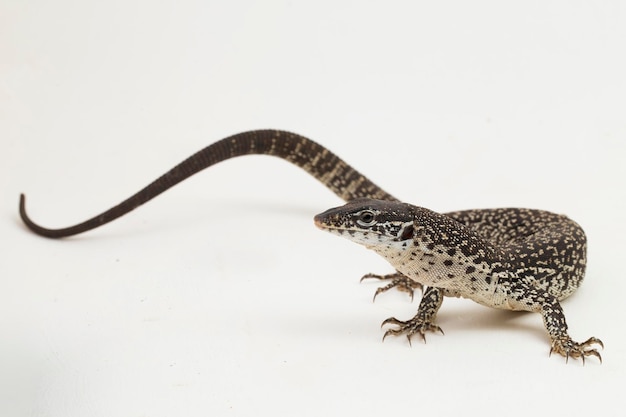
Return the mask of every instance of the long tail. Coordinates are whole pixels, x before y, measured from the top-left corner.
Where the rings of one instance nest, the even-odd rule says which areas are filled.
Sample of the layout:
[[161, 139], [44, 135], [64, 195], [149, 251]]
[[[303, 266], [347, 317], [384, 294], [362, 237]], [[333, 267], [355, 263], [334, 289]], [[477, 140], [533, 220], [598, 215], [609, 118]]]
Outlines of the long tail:
[[322, 146], [307, 138], [293, 133], [276, 130], [260, 130], [240, 133], [226, 138], [206, 147], [188, 158], [138, 192], [117, 205], [96, 216], [81, 223], [65, 228], [51, 229], [40, 226], [31, 220], [26, 213], [24, 193], [20, 197], [20, 216], [27, 227], [36, 234], [51, 238], [60, 238], [80, 234], [110, 222], [133, 210], [182, 181], [210, 166], [235, 157], [252, 154], [258, 154], [275, 156], [288, 161], [303, 169], [316, 178], [346, 202], [358, 198], [371, 198], [391, 200], [396, 199], [373, 183], [334, 154]]

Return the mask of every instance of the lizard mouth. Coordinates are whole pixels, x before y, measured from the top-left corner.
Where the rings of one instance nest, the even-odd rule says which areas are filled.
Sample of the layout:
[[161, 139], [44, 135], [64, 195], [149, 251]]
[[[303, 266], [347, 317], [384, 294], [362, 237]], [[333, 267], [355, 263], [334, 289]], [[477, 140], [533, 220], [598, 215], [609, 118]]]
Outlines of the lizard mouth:
[[332, 227], [325, 221], [325, 217], [322, 215], [325, 213], [321, 213], [314, 216], [314, 224], [317, 228], [322, 229], [328, 229]]
[[340, 225], [341, 223], [339, 217], [342, 207], [335, 207], [327, 210], [314, 216], [314, 223], [317, 228], [324, 230], [334, 230], [341, 229]]

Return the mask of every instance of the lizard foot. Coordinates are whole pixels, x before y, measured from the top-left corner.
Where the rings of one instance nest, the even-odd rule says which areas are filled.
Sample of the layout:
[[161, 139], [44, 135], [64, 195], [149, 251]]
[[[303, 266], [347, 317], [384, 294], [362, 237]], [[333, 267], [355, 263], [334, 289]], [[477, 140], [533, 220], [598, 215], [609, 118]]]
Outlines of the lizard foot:
[[601, 340], [594, 337], [592, 337], [582, 343], [575, 343], [567, 334], [565, 337], [554, 339], [551, 344], [550, 355], [554, 352], [566, 357], [566, 364], [570, 357], [577, 359], [577, 358], [581, 358], [584, 365], [586, 356], [596, 356], [602, 364], [602, 359], [600, 353], [595, 348], [591, 348], [591, 345], [598, 344], [603, 350], [604, 346]]
[[381, 327], [387, 324], [394, 324], [400, 327], [393, 329], [388, 329], [383, 336], [383, 342], [388, 335], [398, 335], [405, 334], [410, 346], [411, 344], [411, 337], [416, 334], [419, 334], [424, 342], [426, 342], [425, 334], [427, 331], [440, 332], [443, 336], [444, 332], [440, 327], [429, 321], [425, 321], [422, 317], [417, 316], [412, 319], [407, 321], [401, 321], [393, 317], [384, 320]]
[[414, 298], [414, 290], [419, 289], [423, 290], [423, 286], [419, 283], [399, 273], [395, 273], [383, 275], [371, 274], [371, 273], [363, 276], [360, 281], [367, 279], [390, 280], [392, 281], [390, 283], [377, 289], [373, 297], [373, 302], [379, 294], [387, 291], [392, 288], [396, 288], [401, 291], [406, 292], [410, 295], [412, 302]]

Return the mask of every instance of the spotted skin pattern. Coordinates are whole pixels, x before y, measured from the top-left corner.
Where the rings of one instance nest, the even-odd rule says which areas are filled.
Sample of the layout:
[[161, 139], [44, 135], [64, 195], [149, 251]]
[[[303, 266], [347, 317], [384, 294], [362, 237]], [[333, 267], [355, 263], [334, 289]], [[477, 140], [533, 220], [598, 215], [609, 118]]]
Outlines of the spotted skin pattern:
[[585, 235], [578, 225], [563, 216], [537, 210], [511, 209], [472, 210], [443, 214], [403, 203], [376, 185], [326, 148], [301, 135], [279, 130], [258, 130], [235, 134], [212, 144], [192, 155], [134, 194], [106, 211], [75, 225], [61, 228], [46, 228], [34, 222], [27, 214], [24, 194], [20, 198], [19, 212], [24, 223], [33, 233], [50, 238], [61, 238], [76, 235], [102, 226], [139, 207], [182, 181], [211, 166], [236, 157], [253, 154], [274, 156], [292, 163], [308, 173], [349, 204], [341, 208], [332, 209], [316, 217], [317, 225], [365, 245], [379, 253], [395, 267], [397, 272], [384, 276], [370, 274], [365, 277], [392, 281], [376, 292], [375, 296], [394, 287], [412, 294], [415, 289], [426, 286], [416, 317], [406, 322], [391, 318], [383, 324], [395, 324], [398, 328], [388, 329], [384, 336], [404, 334], [410, 339], [413, 334], [424, 336], [427, 331], [442, 331], [434, 322], [444, 297], [465, 297], [487, 306], [504, 309], [533, 311], [541, 314], [551, 340], [551, 351], [569, 358], [601, 357], [592, 345], [603, 343], [593, 337], [582, 343], [573, 342], [567, 332], [567, 325], [559, 302], [578, 288], [584, 276], [585, 264]]
[[315, 216], [316, 226], [361, 244], [383, 256], [404, 277], [427, 287], [416, 316], [405, 322], [392, 317], [382, 324], [396, 324], [396, 328], [388, 329], [384, 336], [405, 334], [410, 341], [411, 336], [419, 334], [423, 339], [426, 331], [441, 331], [434, 321], [445, 296], [467, 298], [486, 306], [501, 309], [537, 312], [541, 315], [551, 341], [551, 351], [569, 358], [601, 357], [593, 345], [603, 345], [599, 339], [591, 338], [582, 343], [575, 343], [569, 335], [564, 314], [559, 302], [573, 293], [580, 285], [583, 279], [586, 265], [586, 237], [580, 226], [566, 217], [545, 211], [513, 208], [507, 209], [472, 210], [442, 214], [404, 203], [369, 199], [355, 201]]

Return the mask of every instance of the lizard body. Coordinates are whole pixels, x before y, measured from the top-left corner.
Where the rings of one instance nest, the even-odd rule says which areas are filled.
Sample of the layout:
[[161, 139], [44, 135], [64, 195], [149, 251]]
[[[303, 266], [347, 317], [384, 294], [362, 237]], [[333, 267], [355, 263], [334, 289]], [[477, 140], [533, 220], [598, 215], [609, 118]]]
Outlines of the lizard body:
[[32, 221], [26, 213], [24, 194], [20, 199], [20, 215], [27, 227], [37, 234], [52, 238], [61, 238], [85, 232], [107, 223], [131, 211], [197, 172], [223, 161], [242, 155], [259, 154], [275, 156], [288, 161], [303, 169], [348, 203], [344, 206], [329, 210], [314, 217], [317, 226], [364, 245], [382, 255], [398, 272], [385, 276], [369, 275], [365, 276], [392, 280], [391, 284], [379, 289], [376, 294], [394, 287], [411, 292], [419, 286], [426, 286], [416, 317], [406, 322], [391, 317], [383, 322], [399, 326], [388, 330], [384, 335], [405, 334], [410, 339], [412, 335], [441, 330], [435, 323], [435, 318], [445, 296], [468, 298], [486, 306], [504, 309], [533, 311], [541, 314], [551, 341], [551, 350], [568, 358], [601, 357], [592, 344], [603, 345], [600, 340], [593, 337], [582, 343], [576, 343], [568, 336], [566, 320], [559, 302], [578, 288], [584, 276], [586, 261], [586, 239], [581, 227], [566, 217], [544, 211], [524, 209], [501, 209], [469, 210], [442, 214], [401, 202], [376, 185], [324, 147], [302, 136], [278, 130], [260, 130], [240, 133], [216, 142], [193, 155], [132, 196], [106, 211], [74, 226], [57, 229], [45, 228]]
[[567, 357], [601, 356], [596, 350], [589, 347], [596, 343], [602, 345], [601, 341], [593, 337], [582, 343], [575, 343], [568, 334], [565, 318], [559, 302], [570, 295], [579, 287], [584, 276], [586, 264], [586, 238], [580, 226], [566, 217], [545, 211], [514, 208], [471, 210], [442, 214], [404, 203], [369, 199], [357, 200], [317, 215], [314, 220], [317, 226], [372, 249], [385, 258], [402, 275], [429, 288], [424, 293], [417, 315], [407, 322], [392, 317], [384, 322], [400, 326], [386, 332], [385, 336], [392, 334], [406, 334], [408, 338], [415, 334], [422, 335], [429, 330], [442, 331], [433, 322], [444, 296], [464, 297], [486, 306], [500, 309], [530, 311], [540, 313], [551, 340], [551, 352], [557, 352]]

